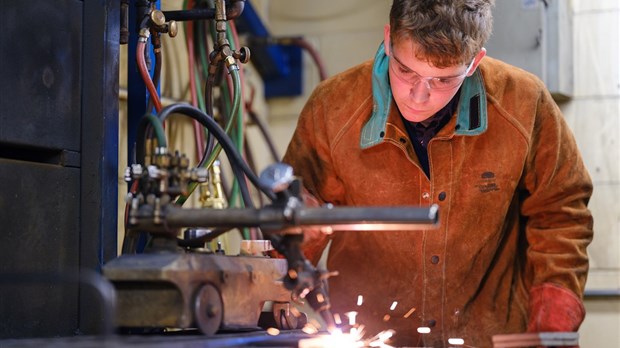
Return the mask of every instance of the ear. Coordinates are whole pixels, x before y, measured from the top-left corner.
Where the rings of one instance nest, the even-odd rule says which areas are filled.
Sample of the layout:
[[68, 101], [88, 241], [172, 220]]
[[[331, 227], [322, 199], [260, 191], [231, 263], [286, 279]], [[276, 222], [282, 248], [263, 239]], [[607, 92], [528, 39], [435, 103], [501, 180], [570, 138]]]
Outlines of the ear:
[[481, 61], [486, 55], [486, 49], [483, 47], [478, 53], [475, 57], [471, 68], [467, 76], [471, 76], [476, 70]]
[[390, 42], [390, 26], [391, 25], [387, 24], [384, 27], [384, 48], [387, 56], [389, 56], [391, 55], [390, 48], [391, 47]]

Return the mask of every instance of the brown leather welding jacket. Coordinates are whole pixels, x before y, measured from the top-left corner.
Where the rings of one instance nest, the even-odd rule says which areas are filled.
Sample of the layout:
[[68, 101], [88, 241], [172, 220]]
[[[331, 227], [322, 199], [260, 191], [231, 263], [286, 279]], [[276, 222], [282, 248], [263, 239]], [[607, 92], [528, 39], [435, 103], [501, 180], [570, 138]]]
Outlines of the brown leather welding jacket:
[[[432, 229], [390, 232], [337, 232], [329, 236], [311, 236], [306, 243], [306, 255], [315, 263], [328, 238], [332, 239], [327, 264], [329, 271], [338, 271], [339, 275], [328, 279], [333, 310], [341, 315], [349, 311], [358, 311], [358, 323], [365, 324], [368, 335], [391, 328], [396, 330], [399, 345], [447, 346], [449, 337], [463, 338], [467, 346], [490, 347], [492, 335], [527, 331], [529, 290], [539, 284], [555, 284], [575, 295], [580, 306], [588, 269], [587, 246], [592, 238], [592, 218], [587, 206], [592, 186], [574, 139], [559, 109], [541, 81], [532, 74], [486, 56], [472, 76], [467, 78], [461, 87], [459, 106], [451, 119], [428, 144], [430, 179], [424, 174], [390, 93], [386, 70], [378, 71], [372, 60], [352, 68], [321, 83], [305, 104], [284, 159], [302, 179], [307, 190], [321, 202], [352, 206], [439, 206], [439, 225]], [[417, 327], [431, 327], [431, 333], [419, 337]], [[357, 306], [358, 295], [363, 295], [363, 305]]]

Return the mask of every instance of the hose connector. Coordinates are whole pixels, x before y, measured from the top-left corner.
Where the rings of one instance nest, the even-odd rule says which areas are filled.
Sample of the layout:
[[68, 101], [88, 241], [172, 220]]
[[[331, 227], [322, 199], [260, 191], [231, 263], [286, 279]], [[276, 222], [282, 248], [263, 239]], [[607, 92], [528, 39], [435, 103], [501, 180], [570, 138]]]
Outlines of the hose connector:
[[229, 72], [230, 73], [231, 73], [236, 70], [237, 71], [239, 70], [239, 66], [238, 66], [236, 61], [234, 57], [232, 56], [226, 56], [224, 60], [226, 66]]
[[148, 40], [150, 36], [150, 32], [148, 28], [141, 28], [139, 32], [139, 35], [138, 42], [146, 43]]

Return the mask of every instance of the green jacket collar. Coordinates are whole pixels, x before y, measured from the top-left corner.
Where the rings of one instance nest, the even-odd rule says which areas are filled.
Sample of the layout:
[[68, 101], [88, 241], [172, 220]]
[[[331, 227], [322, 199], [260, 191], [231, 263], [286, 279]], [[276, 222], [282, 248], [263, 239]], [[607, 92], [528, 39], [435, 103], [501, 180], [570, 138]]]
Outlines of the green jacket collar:
[[[388, 117], [392, 100], [392, 94], [389, 83], [388, 70], [389, 57], [385, 53], [384, 45], [382, 42], [375, 56], [372, 73], [373, 112], [370, 118], [363, 128], [361, 134], [360, 145], [362, 149], [368, 148], [383, 142]], [[458, 109], [457, 123], [455, 133], [457, 135], [477, 135], [483, 133], [487, 128], [487, 106], [483, 80], [479, 68], [475, 73], [466, 79], [461, 87], [461, 91]]]

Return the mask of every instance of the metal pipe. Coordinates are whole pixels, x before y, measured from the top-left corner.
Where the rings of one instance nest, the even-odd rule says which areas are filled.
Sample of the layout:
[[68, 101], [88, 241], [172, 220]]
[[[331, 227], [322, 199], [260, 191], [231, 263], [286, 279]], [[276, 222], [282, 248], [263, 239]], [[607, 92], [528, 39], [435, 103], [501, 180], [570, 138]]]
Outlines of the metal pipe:
[[438, 210], [436, 206], [432, 206], [427, 208], [415, 207], [400, 207], [343, 207], [301, 208], [296, 214], [295, 221], [301, 225], [328, 225], [332, 226], [336, 225], [354, 227], [354, 225], [368, 225], [368, 227], [359, 226], [356, 230], [373, 230], [377, 227], [379, 230], [412, 229], [426, 228], [437, 223], [438, 219]]
[[593, 290], [585, 290], [584, 295], [584, 297], [588, 298], [599, 297], [620, 297], [620, 289], [597, 289]]
[[162, 213], [165, 221], [162, 225], [153, 224], [152, 210], [148, 209], [142, 213], [138, 213], [136, 217], [136, 224], [131, 227], [140, 230], [157, 231], [165, 228], [170, 229], [185, 227], [203, 227], [226, 228], [259, 227], [266, 231], [278, 231], [302, 227], [315, 227], [328, 226], [327, 230], [383, 231], [396, 230], [416, 230], [430, 228], [438, 222], [438, 213], [436, 205], [427, 208], [417, 207], [347, 207], [295, 208], [289, 211], [282, 207], [270, 206], [258, 209], [246, 208], [211, 209], [189, 209], [172, 206], [167, 206]]
[[[165, 11], [163, 12], [167, 20], [183, 21], [206, 20], [211, 20], [216, 18], [216, 9], [212, 8], [195, 8], [197, 9], [185, 10]], [[245, 0], [234, 0], [231, 5], [226, 4], [226, 16], [227, 20], [234, 19], [240, 16], [244, 8]]]

